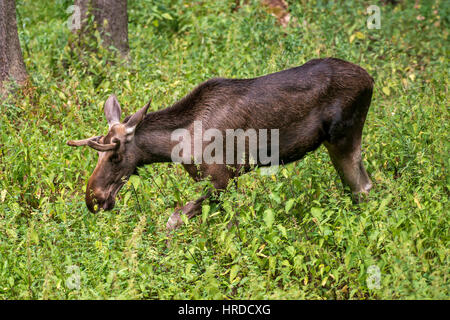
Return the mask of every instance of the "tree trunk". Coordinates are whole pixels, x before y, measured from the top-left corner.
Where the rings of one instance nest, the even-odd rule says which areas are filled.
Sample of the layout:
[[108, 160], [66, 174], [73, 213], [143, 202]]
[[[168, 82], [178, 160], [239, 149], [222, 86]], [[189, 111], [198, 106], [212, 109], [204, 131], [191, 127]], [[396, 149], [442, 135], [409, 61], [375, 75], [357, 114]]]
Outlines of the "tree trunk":
[[16, 13], [15, 0], [0, 0], [0, 96], [8, 90], [5, 85], [7, 81], [11, 80], [16, 82], [21, 85], [25, 83], [28, 78], [23, 58], [18, 35], [16, 19]]
[[77, 32], [80, 32], [80, 37], [86, 36], [86, 33], [91, 33], [95, 31], [89, 23], [89, 18], [92, 13], [95, 23], [101, 35], [102, 41], [102, 45], [107, 48], [113, 46], [118, 49], [122, 57], [127, 58], [129, 53], [128, 36], [127, 0], [75, 0], [75, 6], [78, 6], [80, 10], [80, 22], [81, 29]]

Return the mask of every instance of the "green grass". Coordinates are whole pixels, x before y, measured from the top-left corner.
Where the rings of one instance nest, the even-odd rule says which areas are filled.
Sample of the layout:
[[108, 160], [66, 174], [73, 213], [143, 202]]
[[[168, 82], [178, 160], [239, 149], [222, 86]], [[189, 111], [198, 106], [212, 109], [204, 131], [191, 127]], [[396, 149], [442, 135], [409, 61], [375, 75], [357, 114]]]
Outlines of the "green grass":
[[[65, 11], [72, 1], [17, 1], [20, 18], [19, 32], [27, 68], [34, 86], [1, 103], [0, 123], [0, 299], [217, 299], [448, 299], [450, 283], [449, 238], [449, 181], [448, 46], [449, 6], [447, 1], [422, 1], [417, 9], [411, 1], [381, 7], [381, 30], [366, 28], [366, 8], [374, 1], [289, 1], [291, 14], [298, 22], [284, 29], [253, 0], [234, 11], [234, 1], [197, 2], [189, 5], [184, 1], [129, 1], [129, 37], [132, 59], [129, 65], [109, 64], [111, 56], [103, 50], [84, 58], [71, 54], [67, 44], [70, 33], [65, 24], [69, 16]], [[88, 148], [69, 148], [65, 141], [106, 133], [107, 127], [102, 111], [103, 103], [111, 92], [118, 96], [125, 114], [133, 113], [151, 97], [153, 111], [169, 106], [206, 79], [216, 76], [239, 78], [257, 76], [300, 65], [312, 58], [334, 56], [360, 64], [375, 78], [375, 90], [363, 137], [364, 163], [374, 182], [369, 201], [355, 206], [344, 191], [324, 147], [300, 161], [286, 166], [273, 176], [261, 176], [256, 171], [244, 176], [223, 195], [221, 207], [204, 205], [202, 217], [197, 217], [175, 232], [167, 248], [165, 223], [175, 208], [199, 196], [204, 184], [194, 184], [179, 165], [155, 164], [140, 169], [140, 178], [133, 178], [137, 198], [132, 191], [131, 182], [125, 185], [112, 212], [89, 213], [84, 202], [85, 183], [96, 164], [97, 153]], [[373, 265], [380, 269], [380, 288], [368, 289], [368, 268]], [[73, 265], [80, 270], [80, 287], [71, 289], [68, 285], [74, 278]]]

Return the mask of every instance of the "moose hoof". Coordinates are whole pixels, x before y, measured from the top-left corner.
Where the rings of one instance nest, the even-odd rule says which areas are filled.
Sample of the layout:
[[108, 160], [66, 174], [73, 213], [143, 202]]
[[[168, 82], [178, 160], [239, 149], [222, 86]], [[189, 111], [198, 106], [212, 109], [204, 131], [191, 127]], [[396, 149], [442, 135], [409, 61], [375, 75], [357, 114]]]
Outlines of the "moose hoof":
[[192, 218], [197, 212], [199, 207], [195, 202], [191, 201], [192, 202], [188, 202], [185, 206], [178, 210], [174, 213], [172, 215], [168, 220], [167, 225], [166, 223], [166, 228], [168, 231], [173, 230], [177, 228], [183, 224], [183, 221], [181, 217], [181, 213], [187, 216], [187, 218]]
[[355, 204], [359, 204], [364, 202], [368, 202], [369, 200], [369, 193], [367, 192], [359, 192], [357, 193], [353, 193], [352, 196], [353, 201]]
[[166, 229], [169, 231], [176, 229], [183, 224], [179, 210], [178, 212], [173, 213], [169, 219], [168, 220], [166, 225]]

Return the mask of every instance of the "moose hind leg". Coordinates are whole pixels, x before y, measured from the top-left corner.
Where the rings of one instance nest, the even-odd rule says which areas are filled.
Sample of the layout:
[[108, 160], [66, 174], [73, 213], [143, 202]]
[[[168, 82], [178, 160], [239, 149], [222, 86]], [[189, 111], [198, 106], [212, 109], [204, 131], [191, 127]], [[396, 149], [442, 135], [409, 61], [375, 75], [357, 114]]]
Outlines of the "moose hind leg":
[[360, 139], [350, 139], [350, 141], [343, 141], [339, 144], [331, 144], [327, 142], [324, 143], [329, 153], [333, 164], [341, 178], [343, 184], [349, 186], [357, 201], [358, 201], [360, 194], [367, 195], [372, 187], [372, 183], [362, 162], [361, 151]]
[[328, 151], [334, 166], [338, 172], [344, 185], [348, 185], [352, 192], [356, 201], [360, 201], [360, 195], [367, 195], [372, 187], [372, 183], [362, 162], [361, 149], [362, 132], [367, 114], [371, 102], [373, 82], [369, 81], [364, 89], [354, 101], [352, 105], [346, 106], [340, 105], [334, 110], [338, 110], [334, 115], [328, 128], [328, 137], [324, 143]]

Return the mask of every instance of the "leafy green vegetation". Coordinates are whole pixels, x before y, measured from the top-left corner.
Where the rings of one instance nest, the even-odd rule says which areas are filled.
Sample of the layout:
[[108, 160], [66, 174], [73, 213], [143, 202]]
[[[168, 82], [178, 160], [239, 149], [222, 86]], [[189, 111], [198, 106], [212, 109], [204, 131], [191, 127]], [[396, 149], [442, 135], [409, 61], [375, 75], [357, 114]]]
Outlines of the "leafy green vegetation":
[[[128, 64], [114, 63], [112, 55], [103, 49], [83, 57], [71, 53], [68, 43], [70, 31], [67, 27], [69, 1], [16, 1], [19, 15], [19, 32], [25, 60], [33, 85], [0, 103], [0, 299], [414, 299], [419, 298], [448, 299], [450, 283], [449, 238], [449, 184], [448, 45], [449, 1], [403, 1], [395, 6], [381, 4], [381, 29], [368, 29], [366, 8], [373, 3], [369, 1], [288, 1], [292, 23], [285, 29], [256, 0], [237, 6], [235, 1], [129, 1], [129, 39], [132, 59]], [[283, 167], [274, 176], [261, 176], [257, 171], [244, 175], [222, 195], [220, 206], [205, 203], [202, 213], [168, 237], [164, 225], [174, 209], [201, 195], [204, 183], [193, 183], [180, 165], [156, 164], [144, 167], [124, 187], [118, 196], [116, 208], [112, 212], [89, 213], [84, 202], [85, 183], [95, 166], [97, 153], [88, 148], [69, 148], [65, 141], [106, 133], [107, 127], [102, 108], [109, 93], [116, 93], [125, 114], [133, 113], [152, 97], [152, 110], [168, 107], [204, 80], [215, 76], [239, 78], [253, 77], [300, 65], [313, 58], [337, 56], [363, 66], [375, 79], [375, 93], [364, 131], [363, 146], [364, 163], [374, 183], [369, 201], [356, 206], [344, 191], [324, 147], [300, 161]], [[379, 286], [370, 286], [371, 265], [380, 270]]]

